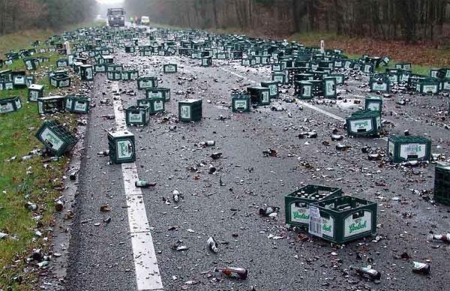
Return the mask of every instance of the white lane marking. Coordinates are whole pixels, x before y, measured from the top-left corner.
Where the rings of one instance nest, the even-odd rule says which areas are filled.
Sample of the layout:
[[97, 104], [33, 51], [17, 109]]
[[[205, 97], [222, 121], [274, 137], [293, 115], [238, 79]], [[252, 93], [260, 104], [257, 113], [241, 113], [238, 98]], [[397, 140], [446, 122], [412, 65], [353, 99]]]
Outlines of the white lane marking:
[[[345, 122], [345, 119], [333, 114], [326, 111], [322, 109], [308, 103], [298, 100], [297, 99], [297, 104], [300, 104], [304, 106], [314, 110], [325, 115], [342, 122]], [[252, 83], [259, 83], [246, 77], [237, 73], [236, 73], [224, 68], [221, 68], [221, 70], [225, 71], [231, 74], [244, 79]]]
[[[142, 189], [135, 187], [134, 182], [138, 180], [138, 175], [136, 163], [127, 163], [122, 165], [122, 169], [127, 207], [132, 246], [136, 277], [138, 291], [162, 291], [163, 287], [158, 265], [155, 251], [144, 203]], [[125, 115], [122, 107], [122, 103], [120, 98], [115, 97], [119, 100], [113, 100], [116, 125], [119, 130], [127, 130], [125, 119]], [[113, 82], [111, 88], [113, 92], [118, 90], [119, 86], [119, 82]]]

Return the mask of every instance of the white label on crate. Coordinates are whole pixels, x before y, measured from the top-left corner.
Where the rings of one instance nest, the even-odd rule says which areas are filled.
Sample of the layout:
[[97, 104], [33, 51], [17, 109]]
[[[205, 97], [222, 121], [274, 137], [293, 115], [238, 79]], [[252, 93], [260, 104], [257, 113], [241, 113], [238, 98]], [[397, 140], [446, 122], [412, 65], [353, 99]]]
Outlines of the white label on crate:
[[70, 111], [72, 107], [72, 103], [73, 103], [72, 99], [66, 99], [66, 109]]
[[321, 225], [322, 236], [325, 235], [330, 237], [334, 237], [334, 219], [331, 217], [328, 218], [322, 217], [322, 227]]
[[16, 102], [15, 103], [17, 110], [21, 108], [22, 107], [21, 102], [21, 101], [22, 100], [18, 99], [14, 101]]
[[185, 106], [181, 106], [181, 118], [186, 119], [190, 119], [191, 117], [191, 107], [189, 106], [183, 105]]
[[117, 141], [117, 157], [119, 160], [122, 159], [127, 159], [132, 157], [133, 155], [133, 149], [132, 142], [129, 140], [123, 140], [121, 141]]
[[43, 141], [49, 146], [56, 151], [58, 151], [63, 145], [65, 143], [50, 130], [51, 129], [45, 128], [40, 135], [42, 141]]
[[87, 110], [87, 104], [89, 103], [85, 102], [77, 102], [76, 101], [74, 110], [77, 111], [86, 112]]
[[276, 96], [278, 92], [277, 87], [277, 85], [275, 84], [271, 84], [273, 85], [269, 85], [270, 95], [272, 96]]
[[393, 142], [389, 141], [388, 144], [388, 152], [389, 156], [393, 156], [394, 154], [395, 148], [395, 144]]
[[162, 91], [148, 91], [147, 99], [148, 98], [162, 98], [163, 96], [163, 95]]
[[263, 103], [267, 103], [271, 102], [268, 100], [270, 100], [269, 93], [268, 91], [263, 91], [262, 94], [262, 101]]
[[43, 105], [43, 101], [38, 101], [38, 113], [40, 114], [44, 114]]
[[443, 83], [443, 90], [450, 90], [450, 81], [446, 81], [444, 82]]
[[376, 125], [378, 130], [381, 129], [381, 117], [377, 117], [376, 120]]
[[368, 107], [367, 105], [367, 109], [371, 110], [372, 111], [380, 111], [380, 103], [378, 102], [369, 102]]
[[279, 65], [275, 65], [272, 67], [272, 71], [281, 71], [281, 66]]
[[302, 204], [298, 206], [297, 207], [296, 203], [292, 203], [291, 206], [291, 221], [294, 222], [309, 224], [310, 218], [310, 210], [307, 206], [306, 208], [306, 204]]
[[342, 61], [335, 61], [334, 64], [335, 67], [340, 68], [343, 66]]
[[414, 158], [420, 159], [425, 157], [426, 153], [426, 144], [423, 144], [411, 143], [409, 144], [401, 144], [400, 147], [400, 157], [405, 159]]
[[275, 76], [274, 75], [273, 80], [277, 82], [284, 83], [284, 77], [282, 76]]
[[431, 93], [436, 94], [438, 91], [438, 86], [436, 85], [424, 85], [423, 88], [423, 93]]
[[351, 120], [350, 123], [350, 128], [351, 132], [369, 132], [373, 130], [372, 120], [370, 119], [361, 119], [359, 120]]
[[86, 71], [87, 75], [86, 73], [86, 78], [89, 80], [93, 79], [93, 72], [92, 68], [87, 68]]
[[155, 101], [154, 104], [154, 110], [157, 111], [163, 111], [164, 109], [164, 102], [162, 101]]
[[70, 86], [70, 79], [65, 80], [61, 81], [60, 82], [60, 87], [66, 87]]
[[344, 237], [348, 237], [362, 233], [373, 230], [372, 229], [372, 213], [369, 211], [364, 211], [364, 215], [360, 217], [357, 215], [353, 214], [346, 218], [344, 222]]
[[311, 97], [312, 95], [311, 91], [312, 87], [310, 86], [303, 86], [302, 89], [302, 97]]
[[250, 65], [250, 61], [247, 59], [243, 59], [242, 61], [242, 65], [245, 66], [249, 66]]
[[333, 81], [326, 81], [326, 96], [334, 95], [336, 94], [335, 89], [335, 82]]
[[143, 119], [143, 117], [141, 113], [130, 113], [129, 116], [129, 121], [132, 122], [138, 123], [142, 123]]
[[16, 76], [14, 79], [14, 84], [17, 85], [25, 85], [26, 83], [26, 79], [22, 76]]
[[374, 91], [387, 91], [387, 83], [383, 83], [379, 84], [378, 82], [374, 82], [373, 84], [372, 82], [372, 88], [370, 88]]
[[372, 70], [372, 66], [370, 65], [365, 65], [363, 71], [365, 73], [370, 73]]
[[176, 70], [175, 66], [171, 65], [166, 65], [165, 67], [165, 71], [169, 73], [175, 72]]
[[389, 75], [389, 79], [391, 83], [397, 83], [398, 81], [398, 76], [396, 75]]
[[416, 91], [419, 92], [420, 92], [420, 84], [416, 84]]
[[246, 110], [247, 108], [247, 100], [234, 100], [235, 109], [240, 110]]
[[0, 113], [5, 113], [12, 112], [14, 111], [13, 104], [10, 102], [6, 102], [8, 103], [1, 104], [0, 107]]
[[314, 206], [310, 205], [309, 210], [310, 217], [309, 224], [309, 233], [319, 237], [323, 237], [322, 230], [322, 217], [320, 216], [320, 212], [318, 208]]

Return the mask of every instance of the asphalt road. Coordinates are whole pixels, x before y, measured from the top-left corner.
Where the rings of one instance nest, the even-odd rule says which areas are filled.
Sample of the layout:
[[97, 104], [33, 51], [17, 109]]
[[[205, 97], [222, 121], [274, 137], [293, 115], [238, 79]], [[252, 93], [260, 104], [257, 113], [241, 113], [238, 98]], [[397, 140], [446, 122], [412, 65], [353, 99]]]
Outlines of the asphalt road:
[[[270, 79], [270, 68], [245, 68], [236, 63], [214, 60], [211, 68], [200, 67], [199, 61], [177, 57], [141, 57], [120, 51], [116, 55], [116, 63], [139, 67], [142, 72], [160, 76], [159, 86], [171, 88], [171, 100], [166, 105], [166, 114], [152, 116], [149, 126], [128, 128], [136, 135], [136, 163], [140, 179], [156, 182], [156, 187], [142, 191], [164, 290], [252, 290], [302, 290], [445, 290], [450, 283], [448, 272], [449, 246], [441, 243], [428, 243], [425, 238], [429, 232], [440, 233], [449, 231], [449, 208], [426, 201], [412, 190], [433, 190], [435, 164], [411, 168], [392, 165], [387, 162], [369, 160], [361, 150], [366, 145], [385, 153], [387, 144], [386, 138], [346, 138], [341, 142], [352, 147], [346, 151], [337, 151], [330, 137], [334, 128], [346, 135], [342, 121], [319, 112], [318, 108], [344, 119], [364, 103], [361, 96], [368, 94], [367, 89], [358, 86], [368, 80], [366, 76], [350, 77], [340, 96], [348, 101], [306, 102], [314, 107], [284, 101], [292, 97], [293, 88], [280, 88], [284, 93], [270, 105], [253, 109], [251, 113], [232, 113], [230, 107], [232, 88], [244, 88]], [[96, 75], [92, 99], [97, 105], [90, 113], [83, 160], [70, 248], [69, 273], [66, 282], [66, 290], [137, 290], [121, 165], [108, 165], [108, 157], [99, 157], [96, 153], [108, 149], [107, 131], [115, 128], [115, 121], [101, 117], [115, 112], [112, 106], [99, 104], [101, 99], [112, 98], [111, 85], [104, 75]], [[284, 196], [307, 183], [341, 187], [346, 194], [378, 202], [378, 241], [363, 239], [338, 247], [317, 238], [301, 241], [297, 232], [285, 229]], [[401, 107], [395, 103], [400, 94], [384, 99], [383, 118], [395, 126], [385, 126], [390, 135], [402, 135], [407, 128], [412, 135], [428, 136], [432, 141], [432, 153], [447, 154], [450, 146], [449, 131], [443, 127], [449, 120], [442, 120], [448, 99], [441, 96], [404, 95], [412, 101]], [[203, 118], [200, 122], [178, 123], [178, 102], [188, 97], [203, 99]], [[211, 272], [214, 268], [225, 266], [243, 267], [249, 271], [247, 280], [230, 279]], [[124, 109], [145, 96], [145, 91], [138, 91], [136, 81], [118, 83], [122, 91], [134, 90], [138, 96], [122, 95]], [[382, 273], [379, 283], [359, 278], [351, 268], [369, 265]], [[412, 273], [413, 261], [427, 262], [431, 263], [431, 274], [427, 276]], [[282, 208], [276, 218], [261, 217], [257, 211], [266, 204]], [[180, 70], [175, 74], [161, 74], [164, 63], [177, 63]], [[219, 242], [219, 252], [215, 254], [208, 250], [206, 242], [211, 235]], [[304, 131], [317, 131], [318, 138], [299, 139], [298, 134]], [[172, 202], [172, 193], [176, 189], [185, 197], [178, 203]], [[180, 239], [188, 249], [184, 251], [171, 250]], [[278, 157], [264, 157], [263, 150], [276, 149]], [[203, 148], [198, 143], [214, 139], [216, 146]], [[113, 210], [105, 213], [98, 210], [106, 202]], [[222, 152], [222, 158], [215, 160], [210, 157], [213, 152]], [[409, 260], [395, 258], [405, 252], [410, 256]], [[208, 174], [211, 166], [218, 170], [213, 174]], [[352, 105], [353, 99], [362, 100], [360, 104]], [[331, 146], [325, 146], [322, 141], [329, 141]], [[110, 216], [111, 222], [103, 222]]]

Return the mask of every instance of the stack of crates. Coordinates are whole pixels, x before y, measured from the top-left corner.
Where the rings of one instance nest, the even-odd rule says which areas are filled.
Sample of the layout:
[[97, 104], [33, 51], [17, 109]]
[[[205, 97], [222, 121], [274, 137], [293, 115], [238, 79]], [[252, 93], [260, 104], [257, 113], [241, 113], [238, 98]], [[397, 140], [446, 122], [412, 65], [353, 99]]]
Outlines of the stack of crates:
[[163, 98], [153, 98], [149, 99], [141, 99], [137, 100], [137, 105], [140, 106], [144, 106], [148, 107], [149, 113], [151, 115], [161, 112], [164, 112], [165, 110], [165, 99]]
[[375, 136], [380, 134], [381, 128], [381, 116], [379, 111], [371, 111], [361, 110], [363, 111], [358, 111], [354, 113], [346, 119], [347, 132], [349, 136]]
[[310, 205], [310, 214], [309, 233], [315, 236], [320, 237], [325, 240], [338, 244], [343, 244], [353, 240], [369, 236], [375, 236], [377, 232], [377, 203], [373, 202], [367, 200], [349, 196], [343, 196], [318, 202]]
[[188, 100], [180, 101], [178, 105], [179, 117], [179, 121], [183, 122], [200, 121], [202, 118], [202, 100], [200, 99], [186, 99]]
[[412, 161], [429, 161], [431, 157], [431, 140], [424, 137], [416, 136], [393, 136], [388, 138], [388, 142], [387, 149], [390, 160], [395, 163], [405, 162]]
[[343, 194], [341, 188], [323, 186], [315, 185], [307, 185], [285, 196], [285, 213], [286, 223], [287, 227], [298, 227], [307, 228], [309, 225], [309, 220], [310, 216], [309, 209], [310, 204], [320, 201], [332, 198], [339, 197]]
[[12, 97], [1, 99], [0, 100], [0, 114], [3, 114], [17, 111], [21, 108], [22, 108], [21, 100], [19, 96], [14, 96], [16, 97]]
[[135, 139], [134, 135], [130, 132], [126, 131], [119, 131], [115, 132], [108, 132], [108, 139], [109, 153], [110, 161], [115, 164], [129, 163], [133, 163], [136, 159], [135, 150]]
[[52, 153], [58, 157], [69, 151], [74, 147], [78, 140], [75, 136], [74, 136], [64, 127], [55, 121], [45, 121], [36, 134], [36, 138], [44, 144]]
[[146, 97], [147, 99], [160, 98], [164, 99], [165, 103], [166, 102], [170, 101], [171, 94], [170, 93], [170, 89], [168, 88], [157, 87], [153, 88], [150, 88], [146, 89]]
[[434, 200], [441, 204], [450, 205], [450, 164], [437, 164], [435, 170], [434, 196]]
[[233, 94], [231, 95], [232, 101], [232, 112], [250, 112], [251, 99], [249, 94]]

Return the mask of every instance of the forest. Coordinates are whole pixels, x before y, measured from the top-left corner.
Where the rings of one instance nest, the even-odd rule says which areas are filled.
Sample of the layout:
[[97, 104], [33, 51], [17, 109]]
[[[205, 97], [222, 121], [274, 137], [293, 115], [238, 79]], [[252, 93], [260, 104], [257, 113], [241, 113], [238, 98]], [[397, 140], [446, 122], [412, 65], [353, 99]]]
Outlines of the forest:
[[74, 24], [93, 19], [96, 9], [97, 2], [94, 0], [0, 0], [0, 35], [30, 29], [60, 28], [69, 25]]
[[296, 33], [315, 32], [324, 32], [355, 37], [364, 37], [387, 40], [405, 40], [412, 43], [421, 40], [440, 41], [448, 41], [450, 34], [450, 0], [277, 0], [129, 0], [125, 0], [125, 5], [128, 12], [134, 15], [149, 15], [152, 22], [172, 26], [205, 29], [233, 29], [256, 35], [263, 35], [269, 37], [279, 37], [288, 36]]

